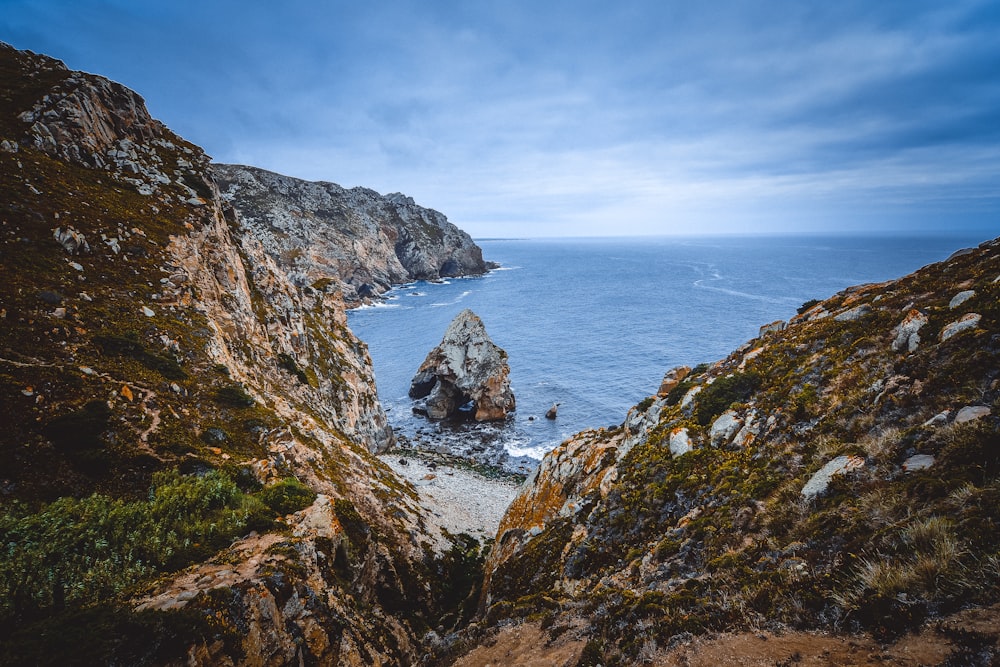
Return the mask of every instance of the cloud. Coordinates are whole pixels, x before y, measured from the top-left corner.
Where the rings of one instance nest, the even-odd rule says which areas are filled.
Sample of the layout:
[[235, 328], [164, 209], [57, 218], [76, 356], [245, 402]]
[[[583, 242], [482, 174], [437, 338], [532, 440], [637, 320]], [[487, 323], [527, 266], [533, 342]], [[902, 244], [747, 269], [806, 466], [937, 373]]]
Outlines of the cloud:
[[296, 176], [405, 192], [483, 236], [754, 230], [843, 229], [862, 226], [900, 227], [909, 216], [923, 226], [963, 225], [985, 229], [1000, 216], [996, 182], [1000, 163], [1000, 10], [990, 0], [808, 3], [778, 0], [767, 3], [600, 2], [416, 3], [392, 1], [371, 5], [293, 1], [265, 8], [230, 0], [208, 3], [57, 2], [53, 0], [12, 0], [0, 21], [0, 37], [123, 81], [145, 96], [153, 113], [221, 161], [247, 162]]

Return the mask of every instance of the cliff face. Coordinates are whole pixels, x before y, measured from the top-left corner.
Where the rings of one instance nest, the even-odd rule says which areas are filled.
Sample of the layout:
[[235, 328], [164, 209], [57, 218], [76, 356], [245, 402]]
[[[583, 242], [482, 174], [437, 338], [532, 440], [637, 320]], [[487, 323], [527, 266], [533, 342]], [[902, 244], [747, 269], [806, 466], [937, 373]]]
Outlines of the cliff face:
[[359, 188], [346, 189], [333, 183], [304, 181], [255, 168], [236, 165], [214, 165], [212, 169], [225, 197], [240, 214], [241, 223], [260, 239], [267, 252], [289, 275], [295, 284], [324, 286], [332, 281], [340, 286], [348, 303], [356, 303], [385, 292], [391, 285], [405, 282], [484, 273], [492, 266], [483, 261], [481, 250], [467, 234], [452, 224], [439, 212], [416, 205], [412, 199], [398, 193], [383, 196], [369, 189]]
[[418, 632], [445, 610], [425, 582], [443, 574], [414, 491], [371, 455], [393, 439], [377, 398], [366, 348], [346, 327], [345, 306], [337, 293], [296, 284], [220, 195], [203, 152], [151, 119], [138, 95], [101, 77], [66, 70], [60, 62], [0, 44], [0, 259], [4, 281], [0, 281], [0, 543], [0, 615], [4, 620], [0, 662], [14, 664], [68, 658], [135, 664], [188, 661], [192, 664], [407, 663], [418, 655]]
[[[669, 373], [660, 392], [634, 407], [621, 427], [579, 433], [547, 455], [521, 490], [502, 521], [487, 570], [482, 612], [487, 626], [508, 618], [541, 617], [554, 638], [565, 632], [580, 639], [581, 664], [628, 664], [639, 660], [670, 665], [669, 648], [681, 640], [712, 631], [809, 629], [870, 632], [881, 642], [963, 608], [991, 605], [1000, 593], [1000, 503], [1000, 239], [892, 282], [854, 287], [813, 305], [789, 322], [763, 326], [761, 335], [718, 363]], [[992, 633], [1000, 630], [995, 612]]]

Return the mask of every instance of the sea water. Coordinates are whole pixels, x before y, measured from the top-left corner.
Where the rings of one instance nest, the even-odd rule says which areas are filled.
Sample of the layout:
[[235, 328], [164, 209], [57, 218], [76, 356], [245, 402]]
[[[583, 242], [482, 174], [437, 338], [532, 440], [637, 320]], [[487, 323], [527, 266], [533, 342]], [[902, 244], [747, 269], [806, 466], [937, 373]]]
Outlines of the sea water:
[[[429, 351], [439, 343], [449, 323], [465, 307], [480, 315], [492, 340], [509, 354], [511, 384], [517, 400], [517, 411], [507, 422], [477, 430], [461, 427], [451, 433], [468, 438], [487, 437], [490, 447], [501, 447], [514, 456], [538, 459], [564, 439], [584, 429], [620, 424], [630, 407], [656, 392], [664, 373], [672, 367], [716, 361], [758, 334], [760, 325], [791, 317], [806, 300], [826, 298], [849, 286], [899, 277], [986, 239], [963, 237], [833, 237], [717, 237], [705, 238], [510, 240], [479, 240], [485, 257], [502, 265], [485, 276], [404, 285], [389, 292], [383, 302], [350, 312], [349, 326], [368, 345], [373, 361], [379, 394], [396, 432], [413, 439], [430, 430], [445, 431], [413, 413], [408, 384]], [[544, 419], [545, 411], [560, 402], [557, 420]]]

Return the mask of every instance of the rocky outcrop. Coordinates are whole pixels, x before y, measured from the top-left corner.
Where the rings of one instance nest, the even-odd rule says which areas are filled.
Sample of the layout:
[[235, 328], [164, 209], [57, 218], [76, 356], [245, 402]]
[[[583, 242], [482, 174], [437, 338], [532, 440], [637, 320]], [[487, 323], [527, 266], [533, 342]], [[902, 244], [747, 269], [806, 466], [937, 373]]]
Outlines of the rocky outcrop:
[[506, 352], [492, 342], [481, 319], [467, 308], [461, 312], [449, 325], [440, 344], [429, 353], [411, 382], [409, 394], [412, 399], [423, 399], [427, 416], [432, 419], [461, 418], [472, 418], [478, 421], [502, 420], [515, 409], [515, 399], [509, 384], [509, 368]]
[[216, 164], [211, 167], [225, 197], [238, 212], [241, 224], [260, 240], [267, 252], [299, 286], [322, 287], [332, 282], [340, 286], [346, 301], [352, 304], [367, 300], [387, 290], [394, 284], [484, 273], [495, 265], [483, 261], [481, 250], [467, 234], [448, 221], [442, 213], [416, 205], [412, 198], [398, 193], [383, 195], [366, 188], [346, 189], [333, 183], [305, 181], [251, 167]]
[[632, 409], [620, 427], [579, 433], [546, 455], [503, 517], [487, 567], [478, 634], [503, 643], [507, 624], [540, 613], [550, 627], [601, 639], [589, 646], [588, 664], [656, 664], [671, 646], [688, 644], [691, 634], [798, 629], [825, 633], [848, 627], [884, 641], [952, 609], [993, 605], [1000, 587], [1000, 577], [990, 564], [1000, 545], [1000, 534], [987, 528], [998, 520], [992, 499], [1000, 485], [1000, 308], [1000, 239], [895, 281], [851, 288], [812, 306], [785, 326], [763, 326], [760, 335], [723, 360], [685, 373], [668, 372], [664, 388]]

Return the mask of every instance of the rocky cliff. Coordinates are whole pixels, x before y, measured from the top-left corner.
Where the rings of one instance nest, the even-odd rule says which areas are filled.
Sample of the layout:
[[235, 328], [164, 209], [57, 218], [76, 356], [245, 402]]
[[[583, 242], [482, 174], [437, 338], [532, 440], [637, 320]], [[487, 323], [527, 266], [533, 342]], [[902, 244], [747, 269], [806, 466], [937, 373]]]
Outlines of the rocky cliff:
[[[580, 664], [689, 664], [676, 647], [713, 632], [786, 633], [796, 631], [849, 633], [851, 642], [883, 642], [885, 664], [916, 664], [891, 655], [900, 636], [922, 627], [944, 647], [932, 663], [991, 664], [1000, 632], [1000, 610], [993, 607], [1000, 591], [1000, 250], [998, 239], [895, 281], [852, 288], [809, 306], [789, 321], [763, 326], [760, 336], [717, 363], [668, 372], [660, 391], [631, 410], [622, 426], [579, 433], [547, 455], [519, 493], [502, 521], [488, 566], [480, 620], [469, 642], [521, 650], [508, 630], [484, 640], [484, 627], [502, 628], [513, 619], [526, 619], [549, 631], [530, 656], [543, 654], [554, 642], [575, 639]], [[830, 654], [835, 635], [806, 634], [794, 651], [766, 653], [776, 665], [780, 655], [794, 661]], [[840, 664], [861, 664], [845, 650]]]
[[318, 289], [330, 284], [339, 285], [347, 302], [353, 304], [385, 292], [391, 285], [418, 280], [433, 280], [445, 277], [482, 274], [494, 265], [483, 261], [481, 250], [468, 235], [451, 223], [439, 212], [416, 205], [412, 198], [396, 193], [384, 196], [365, 188], [346, 189], [333, 183], [305, 181], [246, 166], [216, 164], [212, 169], [225, 198], [239, 213], [241, 223], [259, 239], [268, 254], [301, 286], [312, 285]]
[[296, 282], [218, 190], [207, 155], [150, 117], [139, 95], [103, 78], [69, 70], [57, 61], [0, 44], [0, 423], [0, 662], [7, 664], [162, 664], [405, 664], [417, 660], [423, 630], [447, 614], [450, 597], [430, 588], [456, 561], [430, 550], [435, 540], [413, 490], [371, 455], [393, 440], [374, 388], [367, 349], [346, 327], [345, 306], [337, 292]]

